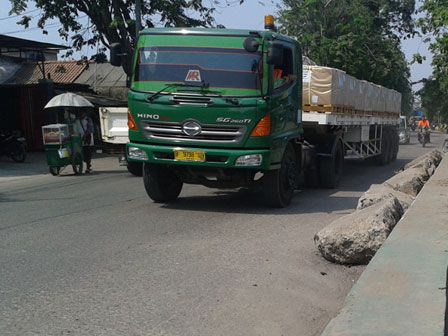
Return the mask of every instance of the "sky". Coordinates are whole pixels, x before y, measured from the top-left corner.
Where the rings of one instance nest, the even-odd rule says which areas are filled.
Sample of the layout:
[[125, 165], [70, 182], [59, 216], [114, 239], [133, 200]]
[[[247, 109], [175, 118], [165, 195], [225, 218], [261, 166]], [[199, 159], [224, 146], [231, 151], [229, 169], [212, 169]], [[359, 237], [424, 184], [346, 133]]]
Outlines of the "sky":
[[[279, 0], [246, 0], [242, 5], [232, 5], [222, 8], [218, 8], [214, 16], [217, 24], [222, 24], [227, 28], [232, 28], [264, 30], [264, 16], [270, 14], [276, 15], [277, 5], [282, 2]], [[67, 45], [69, 44], [60, 37], [57, 31], [60, 28], [59, 21], [48, 21], [46, 28], [49, 34], [43, 35], [40, 29], [36, 29], [36, 22], [39, 11], [34, 11], [27, 14], [36, 17], [30, 25], [30, 29], [26, 30], [21, 26], [17, 25], [16, 23], [20, 17], [11, 17], [8, 12], [11, 8], [10, 0], [0, 0], [0, 34], [10, 35], [15, 37], [45, 42]], [[432, 72], [431, 64], [431, 55], [428, 50], [428, 45], [421, 42], [421, 38], [417, 37], [416, 38], [403, 41], [403, 50], [409, 62], [412, 58], [412, 54], [419, 53], [428, 58], [423, 64], [415, 64], [411, 66], [411, 81], [415, 82], [430, 76]], [[94, 50], [86, 48], [82, 54], [88, 56], [94, 54]], [[415, 85], [414, 90], [418, 89], [421, 86]], [[227, 0], [232, 3], [235, 0]], [[87, 20], [87, 18], [83, 18], [80, 20]], [[32, 11], [34, 8], [28, 9]]]

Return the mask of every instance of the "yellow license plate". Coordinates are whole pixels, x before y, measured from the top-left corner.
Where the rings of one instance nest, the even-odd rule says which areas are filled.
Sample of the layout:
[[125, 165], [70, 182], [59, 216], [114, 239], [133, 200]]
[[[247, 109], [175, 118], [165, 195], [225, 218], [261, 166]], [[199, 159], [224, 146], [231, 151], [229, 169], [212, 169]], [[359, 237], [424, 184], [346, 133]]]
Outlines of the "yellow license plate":
[[180, 150], [175, 150], [174, 152], [174, 156], [175, 160], [182, 161], [203, 162], [205, 162], [205, 152], [194, 151]]

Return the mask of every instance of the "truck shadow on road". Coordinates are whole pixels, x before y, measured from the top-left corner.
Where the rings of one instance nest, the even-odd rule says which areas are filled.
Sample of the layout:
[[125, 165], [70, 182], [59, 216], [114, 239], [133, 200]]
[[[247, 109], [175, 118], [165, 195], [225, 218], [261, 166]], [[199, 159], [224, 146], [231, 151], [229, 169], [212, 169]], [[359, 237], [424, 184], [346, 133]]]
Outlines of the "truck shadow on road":
[[385, 166], [377, 166], [372, 161], [346, 160], [344, 172], [339, 189], [331, 189], [307, 188], [302, 185], [295, 195], [289, 207], [279, 209], [266, 206], [261, 192], [246, 189], [234, 190], [220, 190], [199, 196], [191, 195], [191, 191], [180, 195], [178, 202], [160, 205], [161, 207], [172, 210], [251, 214], [282, 215], [288, 215], [312, 213], [335, 213], [348, 214], [356, 208], [359, 197], [373, 184], [380, 184], [390, 178], [402, 167], [412, 160], [401, 159]]

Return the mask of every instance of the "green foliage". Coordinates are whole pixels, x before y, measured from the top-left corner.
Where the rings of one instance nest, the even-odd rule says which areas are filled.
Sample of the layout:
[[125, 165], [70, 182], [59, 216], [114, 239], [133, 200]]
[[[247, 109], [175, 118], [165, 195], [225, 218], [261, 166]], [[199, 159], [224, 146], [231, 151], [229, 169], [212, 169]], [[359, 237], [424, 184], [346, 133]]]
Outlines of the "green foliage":
[[401, 92], [403, 100], [402, 109], [405, 114], [411, 114], [413, 99], [410, 82], [410, 70], [404, 54], [401, 50], [400, 39], [411, 37], [416, 34], [412, 17], [415, 8], [415, 0], [384, 0], [284, 0], [279, 12], [280, 31], [288, 35], [296, 37], [302, 46], [304, 54], [320, 65], [328, 66], [341, 69], [354, 76]]
[[420, 92], [422, 99], [422, 107], [428, 111], [439, 111], [446, 121], [448, 120], [448, 27], [448, 0], [425, 0], [419, 11], [425, 14], [424, 18], [419, 19], [417, 24], [422, 30], [423, 34], [427, 35], [432, 34], [434, 38], [431, 41], [429, 48], [433, 55], [432, 65], [433, 69], [432, 78], [424, 82], [424, 87]]
[[[35, 7], [42, 10], [37, 25], [44, 31], [45, 23], [51, 19], [58, 19], [62, 26], [59, 30], [60, 36], [67, 40], [71, 40], [72, 45], [79, 51], [86, 45], [95, 46], [99, 41], [107, 48], [113, 43], [121, 43], [125, 52], [129, 55], [122, 66], [127, 74], [131, 75], [131, 58], [135, 41], [135, 0], [94, 0], [90, 1], [74, 0], [10, 0], [12, 7], [10, 14], [19, 14], [24, 13], [30, 3], [34, 3]], [[207, 7], [203, 5], [201, 0], [141, 0], [142, 6], [142, 17], [145, 27], [163, 26], [168, 27], [174, 27], [211, 26], [214, 21], [213, 17], [214, 7]], [[29, 26], [30, 17], [24, 16], [18, 23], [25, 27]], [[228, 1], [213, 1], [213, 6], [225, 6]], [[79, 19], [88, 16], [88, 26], [84, 26]], [[104, 56], [105, 48], [100, 51]], [[104, 59], [103, 55], [98, 58]]]
[[424, 111], [429, 120], [434, 121], [439, 121], [439, 115], [442, 122], [448, 123], [448, 96], [445, 90], [442, 89], [440, 85], [442, 83], [438, 80], [431, 77], [428, 79], [423, 80], [423, 88], [416, 93], [421, 96], [421, 104]]

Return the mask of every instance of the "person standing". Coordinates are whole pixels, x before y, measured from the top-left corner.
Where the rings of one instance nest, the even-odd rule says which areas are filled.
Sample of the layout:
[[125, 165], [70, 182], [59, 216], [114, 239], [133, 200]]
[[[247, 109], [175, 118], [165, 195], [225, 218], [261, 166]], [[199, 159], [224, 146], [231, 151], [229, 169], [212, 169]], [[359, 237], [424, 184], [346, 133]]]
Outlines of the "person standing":
[[94, 128], [92, 118], [88, 117], [86, 112], [82, 112], [79, 119], [76, 120], [76, 124], [78, 132], [82, 142], [83, 150], [84, 161], [86, 164], [86, 168], [85, 173], [90, 173], [92, 170], [91, 166], [92, 150], [94, 145], [94, 141], [93, 132]]

